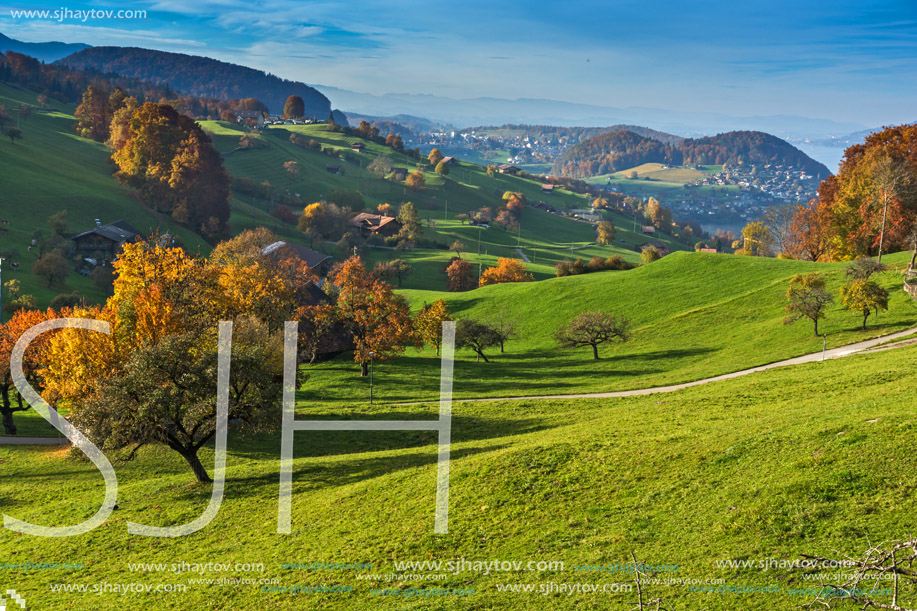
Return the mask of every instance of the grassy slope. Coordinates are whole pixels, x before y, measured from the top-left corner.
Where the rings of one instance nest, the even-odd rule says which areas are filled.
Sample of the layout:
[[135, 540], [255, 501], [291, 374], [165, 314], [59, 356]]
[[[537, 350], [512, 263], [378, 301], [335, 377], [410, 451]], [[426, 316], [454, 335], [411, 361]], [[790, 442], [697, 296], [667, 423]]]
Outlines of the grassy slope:
[[[144, 232], [154, 228], [175, 233], [193, 250], [204, 242], [199, 236], [175, 225], [162, 216], [144, 208], [131, 198], [129, 192], [114, 180], [106, 148], [98, 143], [77, 137], [72, 130], [74, 120], [72, 107], [57, 104], [48, 112], [35, 112], [20, 124], [25, 138], [13, 145], [7, 139], [0, 142], [0, 218], [10, 218], [9, 233], [0, 234], [0, 249], [13, 248], [19, 252], [20, 269], [16, 272], [5, 266], [3, 280], [20, 279], [25, 293], [34, 294], [44, 305], [56, 294], [76, 290], [96, 301], [104, 297], [90, 280], [72, 272], [65, 284], [48, 289], [45, 283], [30, 272], [35, 258], [27, 249], [34, 231], [40, 228], [47, 233], [46, 218], [66, 208], [69, 214], [69, 227], [73, 233], [93, 227], [95, 217], [108, 223], [122, 218]], [[13, 110], [23, 103], [34, 103], [34, 93], [0, 85], [0, 103]], [[11, 110], [14, 120], [18, 113]]]
[[[709, 377], [822, 349], [822, 339], [813, 337], [811, 322], [781, 325], [789, 277], [799, 272], [819, 271], [829, 274], [829, 287], [835, 295], [844, 280], [843, 265], [695, 253], [675, 253], [655, 263], [626, 272], [606, 272], [527, 283], [489, 286], [465, 293], [441, 293], [429, 291], [403, 291], [415, 308], [439, 298], [445, 299], [456, 316], [487, 317], [502, 311], [517, 319], [521, 338], [508, 342], [506, 355], [490, 350], [492, 363], [476, 363], [470, 352], [460, 351], [456, 364], [455, 394], [461, 397], [523, 395], [609, 391], [655, 386]], [[891, 293], [890, 310], [871, 320], [867, 332], [859, 331], [860, 315], [841, 310], [839, 299], [831, 308], [819, 331], [827, 333], [830, 348], [917, 324], [917, 306], [901, 289], [900, 274], [891, 270], [878, 279]], [[410, 348], [402, 357], [376, 364], [376, 397], [386, 402], [435, 397], [439, 387], [437, 365], [430, 349], [419, 353]], [[551, 336], [556, 328], [579, 312], [600, 309], [629, 317], [635, 332], [630, 342], [602, 347], [602, 359], [594, 362], [589, 349], [559, 349]], [[354, 363], [346, 355], [316, 366], [314, 380], [307, 384], [315, 399], [362, 403], [368, 395], [368, 382], [354, 378]], [[888, 259], [902, 266], [907, 258], [903, 253]]]
[[[133, 462], [118, 466], [120, 507], [103, 527], [85, 536], [52, 540], [0, 532], [0, 552], [6, 562], [86, 562], [85, 571], [4, 571], [5, 586], [17, 589], [37, 609], [251, 609], [612, 609], [631, 609], [634, 596], [499, 593], [495, 586], [506, 583], [615, 583], [625, 580], [619, 575], [577, 572], [576, 564], [627, 563], [631, 551], [648, 564], [679, 564], [678, 579], [723, 578], [729, 586], [805, 586], [807, 582], [787, 579], [784, 571], [717, 569], [716, 560], [773, 558], [796, 559], [801, 554], [857, 553], [873, 542], [903, 535], [912, 528], [912, 499], [917, 486], [917, 458], [911, 450], [914, 428], [909, 396], [917, 378], [917, 348], [792, 367], [662, 396], [609, 400], [458, 404], [454, 408], [449, 535], [432, 536], [436, 447], [433, 433], [296, 433], [292, 536], [276, 535], [279, 435], [231, 439], [226, 497], [215, 521], [199, 534], [170, 540], [128, 536], [126, 521], [163, 525], [184, 523], [198, 517], [210, 497], [209, 487], [190, 484], [190, 472], [177, 456], [159, 448], [145, 448]], [[51, 449], [0, 447], [2, 512], [44, 525], [71, 525], [92, 515], [102, 498], [101, 480], [92, 466]], [[261, 593], [257, 585], [223, 586], [190, 585], [186, 594], [52, 594], [52, 583], [183, 583], [200, 575], [129, 572], [126, 562], [264, 562], [265, 573], [208, 574], [204, 577], [278, 578], [282, 586], [351, 585], [352, 593], [314, 594]], [[355, 578], [360, 571], [283, 571], [284, 562], [372, 562], [374, 574], [394, 572], [393, 561], [454, 560], [561, 560], [564, 571], [449, 575], [445, 581], [372, 584]], [[681, 608], [717, 611], [791, 609], [806, 600], [786, 593], [705, 595], [677, 587], [655, 586], [651, 595], [676, 598]], [[474, 597], [426, 599], [371, 595], [370, 586], [475, 588]], [[422, 407], [345, 411], [346, 417], [423, 417]], [[340, 417], [341, 409], [314, 406], [304, 394], [302, 415]]]
[[[521, 191], [530, 202], [544, 201], [559, 209], [587, 208], [589, 204], [585, 196], [562, 190], [549, 194], [541, 193], [539, 183], [512, 176], [488, 176], [482, 166], [460, 161], [447, 177], [439, 177], [424, 166], [428, 187], [423, 192], [412, 192], [399, 183], [381, 180], [365, 169], [378, 154], [391, 155], [396, 166], [414, 170], [417, 164], [405, 156], [372, 142], [366, 142], [366, 153], [350, 152], [350, 144], [360, 139], [328, 131], [324, 125], [272, 127], [262, 132], [263, 148], [233, 152], [224, 158], [229, 173], [259, 181], [267, 180], [275, 187], [299, 194], [311, 201], [320, 200], [338, 187], [362, 192], [370, 209], [384, 203], [400, 204], [412, 200], [428, 223], [424, 236], [446, 245], [458, 239], [467, 246], [471, 262], [490, 266], [500, 256], [519, 257], [515, 249], [519, 245], [534, 263], [530, 268], [538, 280], [554, 276], [553, 264], [563, 258], [620, 255], [633, 261], [640, 260], [635, 248], [648, 240], [634, 230], [634, 220], [617, 214], [609, 215], [618, 229], [615, 243], [605, 247], [594, 245], [595, 231], [590, 224], [556, 216], [529, 206], [523, 215], [520, 234], [508, 233], [496, 227], [481, 230], [481, 257], [477, 256], [478, 229], [454, 220], [456, 214], [469, 212], [483, 206], [498, 207], [505, 191]], [[405, 253], [384, 249], [371, 249], [365, 256], [371, 262], [399, 257], [411, 262], [417, 271], [404, 283], [407, 288], [446, 288], [446, 278], [440, 272], [453, 254], [444, 249], [424, 249]], [[202, 126], [210, 132], [218, 149], [225, 153], [235, 149], [242, 131], [232, 124], [204, 121]], [[291, 131], [319, 141], [325, 148], [347, 151], [348, 161], [303, 149], [288, 142]], [[283, 170], [283, 162], [298, 161], [302, 173], [294, 179]], [[691, 245], [661, 237], [672, 249], [684, 249]], [[339, 258], [350, 254], [338, 251], [331, 244], [320, 247]], [[341, 165], [344, 175], [333, 175], [327, 172], [326, 165]], [[270, 201], [249, 202], [262, 211], [270, 211]]]

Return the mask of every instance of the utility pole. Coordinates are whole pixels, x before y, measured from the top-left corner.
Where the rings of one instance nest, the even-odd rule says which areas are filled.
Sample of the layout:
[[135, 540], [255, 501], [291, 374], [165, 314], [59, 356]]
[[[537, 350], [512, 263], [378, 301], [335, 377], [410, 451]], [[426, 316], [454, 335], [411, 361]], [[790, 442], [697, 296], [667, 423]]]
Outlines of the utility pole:
[[4, 262], [4, 258], [0, 257], [0, 324], [4, 323], [3, 322], [2, 296], [3, 289], [2, 274], [2, 267]]
[[371, 371], [370, 378], [370, 404], [373, 405], [373, 396], [374, 374], [374, 352], [370, 352], [371, 361], [371, 365], [370, 369]]

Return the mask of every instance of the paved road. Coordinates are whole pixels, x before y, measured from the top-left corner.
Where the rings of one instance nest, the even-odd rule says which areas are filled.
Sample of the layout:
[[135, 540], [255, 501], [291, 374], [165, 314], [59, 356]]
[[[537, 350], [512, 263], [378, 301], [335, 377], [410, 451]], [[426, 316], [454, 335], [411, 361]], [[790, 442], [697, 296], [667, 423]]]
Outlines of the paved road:
[[0, 445], [62, 445], [69, 444], [69, 440], [65, 437], [10, 437], [0, 436]]
[[[844, 357], [868, 351], [872, 348], [876, 351], [902, 347], [915, 343], [909, 340], [888, 346], [876, 347], [886, 342], [898, 339], [917, 333], [917, 327], [907, 330], [827, 350], [789, 359], [717, 376], [680, 384], [633, 390], [591, 393], [496, 397], [465, 399], [454, 399], [455, 402], [484, 402], [553, 399], [598, 398], [615, 398], [647, 395], [671, 392], [714, 382], [736, 378], [776, 368]], [[434, 402], [425, 402], [397, 403], [391, 405], [413, 405]]]
[[519, 254], [523, 261], [528, 263], [530, 261], [521, 248], [516, 248], [515, 251]]

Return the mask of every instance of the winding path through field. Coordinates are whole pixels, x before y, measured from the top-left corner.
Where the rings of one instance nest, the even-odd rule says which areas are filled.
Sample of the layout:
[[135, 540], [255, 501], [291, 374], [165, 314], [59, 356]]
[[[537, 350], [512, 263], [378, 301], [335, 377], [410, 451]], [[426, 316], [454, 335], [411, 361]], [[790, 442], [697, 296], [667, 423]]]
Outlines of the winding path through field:
[[[877, 351], [898, 348], [915, 344], [917, 340], [910, 340], [879, 347], [882, 344], [909, 336], [917, 333], [917, 326], [903, 331], [827, 350], [721, 375], [689, 382], [671, 385], [632, 390], [592, 393], [516, 396], [464, 399], [456, 398], [453, 402], [486, 402], [555, 399], [596, 398], [615, 398], [647, 395], [670, 392], [719, 381], [736, 378], [780, 367], [815, 362], [823, 360], [840, 358], [873, 350]], [[391, 405], [413, 405], [433, 402], [394, 403]]]
[[[840, 358], [869, 351], [885, 350], [914, 345], [917, 339], [899, 342], [886, 346], [881, 345], [917, 333], [917, 327], [895, 333], [831, 349], [824, 352], [818, 352], [739, 371], [694, 381], [672, 385], [633, 390], [593, 393], [496, 397], [468, 399], [455, 399], [454, 402], [487, 402], [554, 399], [597, 398], [613, 398], [637, 396], [671, 392], [714, 382], [736, 378], [759, 372], [786, 366], [815, 362], [823, 360]], [[68, 439], [61, 437], [0, 437], [0, 445], [57, 445], [69, 443]], [[435, 402], [431, 401], [393, 403], [390, 405], [414, 405]]]

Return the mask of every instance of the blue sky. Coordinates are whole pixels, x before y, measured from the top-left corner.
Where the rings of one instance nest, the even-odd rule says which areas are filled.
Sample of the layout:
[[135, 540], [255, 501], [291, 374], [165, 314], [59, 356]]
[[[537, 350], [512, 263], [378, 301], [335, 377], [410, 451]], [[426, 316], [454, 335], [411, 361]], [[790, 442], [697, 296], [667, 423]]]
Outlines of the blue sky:
[[[332, 2], [208, 0], [155, 0], [147, 2], [0, 2], [0, 33], [26, 41], [58, 40], [99, 45], [137, 46], [204, 55], [256, 67], [287, 78], [377, 94], [394, 92], [425, 93], [455, 97], [546, 98], [619, 107], [635, 106], [748, 115], [792, 114], [851, 122], [871, 126], [917, 120], [917, 2], [910, 0], [851, 1], [847, 0], [776, 0], [744, 7], [739, 2], [630, 1], [463, 0], [447, 2], [425, 2], [401, 0]], [[148, 11], [146, 20], [12, 20], [9, 9], [62, 8]]]

